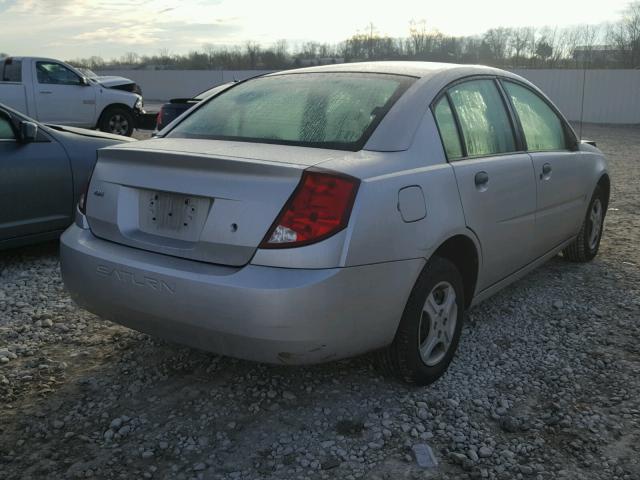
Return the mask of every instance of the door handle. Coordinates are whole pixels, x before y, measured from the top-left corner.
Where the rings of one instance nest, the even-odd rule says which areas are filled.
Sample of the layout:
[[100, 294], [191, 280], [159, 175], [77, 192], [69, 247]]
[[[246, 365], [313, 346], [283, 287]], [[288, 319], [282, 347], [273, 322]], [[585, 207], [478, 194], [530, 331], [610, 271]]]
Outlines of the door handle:
[[53, 92], [49, 91], [41, 91], [38, 93], [43, 94], [50, 94]]
[[540, 175], [540, 179], [546, 178], [550, 178], [549, 177], [552, 171], [552, 167], [551, 164], [547, 163], [545, 163], [542, 168], [542, 172]]
[[478, 187], [484, 187], [488, 184], [489, 178], [488, 174], [484, 171], [477, 172], [474, 178], [475, 184]]

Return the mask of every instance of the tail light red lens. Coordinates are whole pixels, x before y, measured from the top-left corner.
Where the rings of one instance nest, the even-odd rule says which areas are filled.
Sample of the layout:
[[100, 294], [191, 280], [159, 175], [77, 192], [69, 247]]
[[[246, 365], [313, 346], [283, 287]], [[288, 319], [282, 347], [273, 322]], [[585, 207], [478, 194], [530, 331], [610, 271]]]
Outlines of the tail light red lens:
[[163, 112], [163, 108], [161, 107], [156, 117], [156, 129], [160, 130], [162, 126], [162, 120]]
[[345, 175], [318, 171], [305, 171], [300, 182], [262, 242], [259, 248], [285, 248], [303, 246], [323, 240], [337, 233], [347, 226], [359, 185], [359, 180]]
[[91, 171], [84, 189], [83, 193], [80, 195], [78, 203], [78, 208], [83, 215], [86, 215], [86, 208], [89, 191], [89, 188], [95, 167], [95, 164]]

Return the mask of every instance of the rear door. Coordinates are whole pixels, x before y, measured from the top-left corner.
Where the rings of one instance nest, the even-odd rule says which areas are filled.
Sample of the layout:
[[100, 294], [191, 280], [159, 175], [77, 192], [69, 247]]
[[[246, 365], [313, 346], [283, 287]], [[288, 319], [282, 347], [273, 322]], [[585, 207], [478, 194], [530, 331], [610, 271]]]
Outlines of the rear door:
[[16, 134], [6, 114], [0, 111], [0, 241], [12, 238], [64, 229], [71, 223], [72, 207], [72, 181], [70, 165], [65, 151], [60, 145], [41, 132], [37, 141], [26, 144], [17, 143]]
[[581, 168], [581, 153], [570, 145], [576, 143], [571, 130], [545, 99], [526, 86], [511, 81], [503, 80], [503, 85], [515, 112], [522, 131], [527, 150], [531, 155], [536, 175], [537, 203], [534, 250], [535, 256], [540, 256], [577, 234], [585, 214], [588, 198], [589, 178], [587, 169]]
[[96, 100], [96, 90], [93, 86], [82, 84], [81, 77], [60, 63], [49, 61], [35, 61], [35, 76], [34, 93], [38, 115], [38, 120], [45, 123], [56, 123], [75, 126], [92, 126], [95, 118]]
[[455, 84], [438, 100], [433, 109], [447, 155], [455, 173], [467, 225], [477, 236], [481, 245], [483, 263], [478, 281], [478, 289], [482, 290], [506, 277], [531, 261], [536, 201], [536, 188], [531, 157], [520, 149], [508, 110], [494, 78], [478, 78]]

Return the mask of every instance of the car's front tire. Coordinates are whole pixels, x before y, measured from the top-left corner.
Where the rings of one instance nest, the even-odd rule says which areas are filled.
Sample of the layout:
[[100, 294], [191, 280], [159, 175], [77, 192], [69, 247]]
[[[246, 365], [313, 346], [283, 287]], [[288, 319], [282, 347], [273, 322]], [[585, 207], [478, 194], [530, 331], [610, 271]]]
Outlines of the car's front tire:
[[584, 220], [579, 234], [573, 242], [563, 250], [563, 257], [574, 262], [586, 262], [590, 261], [597, 255], [603, 231], [603, 224], [606, 212], [607, 204], [607, 199], [603, 189], [597, 186], [594, 191]]
[[101, 116], [98, 126], [101, 131], [118, 135], [129, 136], [133, 133], [134, 125], [134, 116], [129, 108], [117, 106], [113, 106], [106, 109]]
[[442, 376], [448, 367], [456, 351], [461, 333], [464, 314], [464, 294], [462, 278], [457, 268], [448, 260], [438, 257], [432, 257], [421, 273], [410, 295], [393, 342], [388, 348], [378, 353], [378, 363], [386, 373], [396, 376], [408, 383], [419, 385], [429, 385]]

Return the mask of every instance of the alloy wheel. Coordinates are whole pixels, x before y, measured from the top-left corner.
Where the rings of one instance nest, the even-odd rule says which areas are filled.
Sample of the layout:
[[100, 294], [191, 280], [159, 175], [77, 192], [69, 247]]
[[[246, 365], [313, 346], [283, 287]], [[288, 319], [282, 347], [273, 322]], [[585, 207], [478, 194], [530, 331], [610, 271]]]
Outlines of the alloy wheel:
[[597, 197], [592, 204], [589, 216], [590, 222], [589, 236], [588, 239], [590, 249], [593, 250], [597, 247], [601, 232], [602, 228], [603, 214], [603, 206], [601, 200]]
[[446, 355], [451, 345], [456, 327], [458, 309], [455, 290], [449, 282], [440, 282], [430, 292], [422, 309], [419, 325], [418, 340], [420, 356], [425, 365], [430, 366], [437, 365]]
[[119, 135], [125, 135], [128, 131], [129, 127], [129, 123], [126, 117], [119, 114], [115, 114], [110, 118], [109, 123], [109, 130], [113, 133]]

